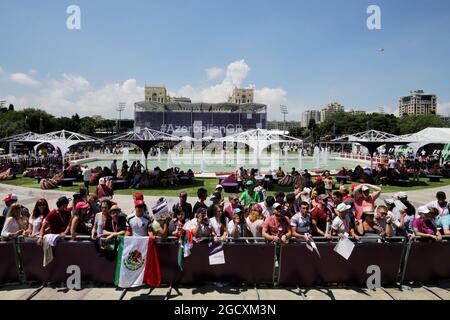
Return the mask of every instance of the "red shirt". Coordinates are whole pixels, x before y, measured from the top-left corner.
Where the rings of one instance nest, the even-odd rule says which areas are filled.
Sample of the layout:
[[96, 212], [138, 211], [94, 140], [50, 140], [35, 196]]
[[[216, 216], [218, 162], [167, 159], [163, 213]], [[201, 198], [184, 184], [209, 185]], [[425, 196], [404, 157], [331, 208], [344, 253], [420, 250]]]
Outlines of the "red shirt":
[[267, 233], [272, 236], [278, 236], [280, 237], [288, 232], [290, 228], [290, 224], [289, 219], [285, 216], [281, 217], [281, 221], [274, 215], [271, 216], [265, 219], [264, 223], [262, 224], [262, 228], [267, 228]]
[[324, 209], [320, 209], [319, 206], [316, 206], [311, 212], [311, 218], [312, 220], [316, 220], [317, 224], [317, 227], [324, 232], [326, 232], [326, 230], [327, 220], [329, 216], [326, 210]]
[[71, 218], [71, 213], [69, 209], [64, 210], [66, 212], [61, 215], [57, 208], [49, 212], [49, 213], [45, 219], [49, 224], [50, 228], [50, 233], [53, 234], [59, 234], [65, 231], [70, 222]]

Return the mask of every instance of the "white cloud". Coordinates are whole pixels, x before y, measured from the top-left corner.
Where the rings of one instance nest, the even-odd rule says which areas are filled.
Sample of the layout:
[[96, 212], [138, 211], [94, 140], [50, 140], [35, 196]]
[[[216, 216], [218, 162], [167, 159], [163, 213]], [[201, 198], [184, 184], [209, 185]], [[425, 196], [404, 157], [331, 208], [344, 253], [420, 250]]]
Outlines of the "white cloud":
[[445, 116], [450, 116], [450, 102], [445, 102], [443, 103], [438, 103], [437, 108], [437, 114]]
[[224, 74], [224, 70], [221, 68], [216, 67], [213, 67], [206, 69], [207, 77], [209, 80], [213, 80], [222, 77]]
[[40, 85], [40, 83], [29, 76], [23, 73], [14, 73], [16, 74], [11, 74], [10, 79], [14, 82], [22, 85], [36, 87]]
[[[127, 107], [123, 115], [125, 117], [133, 117], [133, 106], [135, 102], [144, 100], [144, 87], [138, 85], [136, 79], [129, 79], [122, 82], [112, 82], [95, 89], [87, 79], [79, 75], [63, 74], [59, 77], [43, 80], [41, 85], [33, 95], [0, 97], [20, 108], [30, 107], [41, 108], [57, 116], [74, 114], [76, 112], [82, 115], [101, 115], [105, 117], [117, 117], [116, 108], [120, 102], [125, 102]], [[170, 96], [180, 96], [189, 97], [194, 102], [208, 102], [217, 103], [226, 101], [236, 85], [241, 88], [250, 70], [244, 59], [229, 63], [226, 69], [222, 69], [222, 78], [218, 83], [205, 87], [196, 88], [188, 84], [175, 91], [169, 91]], [[255, 89], [255, 102], [263, 103], [268, 105], [269, 119], [280, 118], [278, 105], [287, 103], [286, 98], [287, 93], [283, 88], [265, 88]], [[29, 76], [22, 74], [18, 77], [16, 73], [15, 80], [20, 79], [19, 82], [26, 82], [30, 85], [37, 86], [38, 82]]]
[[0, 67], [0, 74], [1, 76], [4, 72], [1, 66]]
[[35, 69], [30, 69], [28, 73], [31, 75], [37, 75], [38, 71]]

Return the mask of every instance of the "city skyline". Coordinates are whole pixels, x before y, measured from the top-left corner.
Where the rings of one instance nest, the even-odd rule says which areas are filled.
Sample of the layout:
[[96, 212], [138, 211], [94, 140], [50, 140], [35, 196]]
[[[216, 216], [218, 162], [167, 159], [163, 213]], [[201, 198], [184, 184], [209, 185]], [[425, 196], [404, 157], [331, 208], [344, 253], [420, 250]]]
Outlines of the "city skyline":
[[[448, 32], [450, 17], [450, 2], [437, 0], [431, 3], [350, 1], [340, 4], [325, 0], [319, 3], [251, 1], [243, 3], [228, 1], [201, 2], [158, 1], [121, 4], [99, 1], [92, 3], [83, 0], [74, 2], [81, 8], [81, 30], [68, 30], [66, 26], [66, 8], [73, 3], [68, 1], [31, 3], [1, 2], [0, 9], [10, 17], [0, 21], [0, 33], [5, 50], [0, 51], [0, 100], [6, 100], [18, 108], [37, 107], [58, 115], [76, 113], [90, 115], [99, 114], [117, 118], [116, 108], [120, 101], [128, 104], [123, 116], [131, 118], [134, 103], [144, 100], [144, 85], [165, 85], [172, 96], [187, 96], [194, 102], [225, 102], [234, 86], [255, 88], [255, 102], [267, 104], [269, 120], [282, 120], [278, 105], [288, 105], [290, 119], [301, 120], [302, 111], [323, 108], [330, 102], [337, 101], [347, 108], [374, 112], [383, 107], [386, 113], [394, 113], [398, 107], [398, 99], [413, 90], [423, 89], [426, 93], [437, 94], [439, 114], [448, 115], [450, 108], [449, 80], [446, 76], [450, 67], [447, 54], [450, 50]], [[367, 6], [377, 4], [381, 10], [381, 30], [369, 30], [366, 25]]]

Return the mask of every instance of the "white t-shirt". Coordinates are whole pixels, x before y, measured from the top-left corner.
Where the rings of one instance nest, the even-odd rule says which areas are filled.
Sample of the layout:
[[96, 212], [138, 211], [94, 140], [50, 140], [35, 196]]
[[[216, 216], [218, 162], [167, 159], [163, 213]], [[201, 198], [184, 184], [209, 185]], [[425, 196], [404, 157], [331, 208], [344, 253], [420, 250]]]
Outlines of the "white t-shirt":
[[343, 234], [350, 231], [350, 218], [347, 214], [344, 219], [342, 219], [338, 216], [335, 217], [332, 223], [332, 228], [333, 230], [337, 231], [338, 234]]
[[29, 222], [32, 226], [32, 236], [38, 235], [40, 231], [41, 225], [42, 227], [43, 216], [37, 216], [39, 217], [35, 218], [30, 217]]
[[2, 230], [1, 235], [3, 237], [8, 237], [20, 230], [20, 226], [18, 222], [12, 217], [7, 217]]
[[303, 189], [303, 190], [301, 194], [301, 198], [302, 202], [306, 202], [310, 204], [311, 201], [310, 196], [312, 190], [310, 188], [306, 187], [304, 188]]
[[449, 212], [448, 205], [444, 207], [440, 207], [440, 206], [437, 200], [433, 201], [432, 201], [427, 204], [426, 207], [430, 209], [433, 208], [434, 208], [438, 209], [439, 213], [439, 217], [441, 217], [445, 215], [449, 214]]
[[388, 168], [391, 169], [395, 169], [396, 163], [397, 163], [395, 159], [389, 159], [388, 164]]
[[[218, 221], [215, 217], [213, 217], [209, 219], [209, 223], [211, 228], [212, 228], [212, 233], [217, 236], [222, 236], [222, 235], [221, 231], [222, 223]], [[226, 225], [223, 227], [227, 228], [226, 227], [228, 223], [228, 218], [226, 218]]]
[[[231, 219], [228, 223], [227, 227], [228, 231], [228, 235], [232, 236], [231, 235], [231, 234], [235, 226], [233, 219], [232, 221]], [[236, 237], [240, 237], [242, 234], [242, 230], [241, 226], [243, 225], [239, 224], [237, 227], [238, 232], [238, 236]]]
[[[198, 221], [197, 218], [195, 218], [189, 221], [184, 224], [183, 229], [188, 230], [192, 232], [197, 226], [198, 225]], [[198, 238], [207, 236], [206, 230], [206, 226], [204, 224], [200, 224], [199, 231], [197, 237]]]
[[82, 171], [83, 181], [90, 181], [90, 177], [92, 172], [92, 170], [88, 168], [86, 169], [85, 169]]
[[134, 215], [131, 215], [127, 217], [127, 225], [132, 231], [132, 235], [135, 236], [148, 236], [148, 231], [150, 223], [150, 220], [148, 216], [144, 215], [140, 217], [138, 217]]
[[256, 220], [253, 222], [250, 221], [249, 217], [247, 217], [246, 220], [247, 229], [249, 230], [253, 237], [262, 237], [262, 225], [264, 222], [264, 220], [260, 219]]
[[266, 218], [272, 215], [272, 208], [267, 207], [264, 201], [258, 204], [262, 207], [262, 213]]
[[308, 233], [310, 232], [311, 220], [309, 215], [304, 216], [300, 213], [296, 213], [291, 219], [290, 224], [291, 226], [295, 227], [297, 232], [303, 234]]

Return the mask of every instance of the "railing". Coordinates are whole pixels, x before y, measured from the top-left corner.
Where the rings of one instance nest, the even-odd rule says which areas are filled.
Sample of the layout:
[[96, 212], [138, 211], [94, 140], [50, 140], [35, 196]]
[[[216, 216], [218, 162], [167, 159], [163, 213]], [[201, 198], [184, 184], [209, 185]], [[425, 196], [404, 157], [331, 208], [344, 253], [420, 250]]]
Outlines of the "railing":
[[90, 155], [88, 152], [84, 152], [82, 153], [74, 153], [66, 154], [65, 157], [65, 162], [67, 162], [79, 160], [86, 159], [90, 157]]
[[[342, 158], [346, 159], [357, 160], [370, 161], [371, 159], [372, 158], [368, 155], [363, 154], [343, 153], [339, 153], [339, 157]], [[386, 156], [376, 156], [372, 159], [374, 163], [385, 164], [388, 162], [388, 157]]]
[[[266, 242], [263, 238], [250, 238], [228, 239], [224, 244], [225, 264], [210, 266], [208, 262], [208, 242], [194, 244], [191, 256], [183, 260], [183, 271], [177, 266], [178, 248], [177, 238], [157, 238], [157, 248], [163, 284], [196, 284], [206, 282], [228, 282], [238, 284], [264, 284], [292, 286], [311, 286], [338, 283], [364, 285], [371, 274], [369, 266], [379, 267], [382, 285], [400, 285], [406, 282], [430, 283], [436, 281], [450, 279], [450, 236], [444, 236], [442, 242], [427, 243], [415, 238], [410, 240], [400, 237], [383, 239], [379, 237], [365, 238], [355, 243], [355, 247], [348, 261], [333, 251], [337, 238], [328, 239], [321, 237], [314, 238], [320, 255], [310, 251], [302, 241], [294, 240], [284, 246]], [[86, 237], [78, 237], [76, 241], [60, 241], [54, 249], [54, 259], [47, 267], [43, 267], [43, 249], [36, 244], [36, 239], [26, 238], [19, 238], [6, 242], [0, 242], [0, 283], [13, 283], [31, 281], [46, 283], [64, 283], [68, 276], [67, 267], [74, 264], [81, 268], [81, 281], [108, 284], [113, 284], [116, 264], [116, 252], [100, 252], [95, 242]]]

